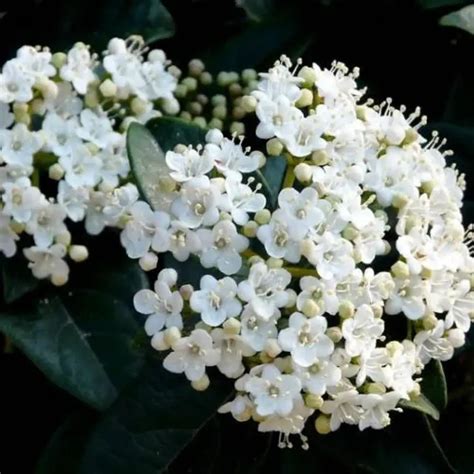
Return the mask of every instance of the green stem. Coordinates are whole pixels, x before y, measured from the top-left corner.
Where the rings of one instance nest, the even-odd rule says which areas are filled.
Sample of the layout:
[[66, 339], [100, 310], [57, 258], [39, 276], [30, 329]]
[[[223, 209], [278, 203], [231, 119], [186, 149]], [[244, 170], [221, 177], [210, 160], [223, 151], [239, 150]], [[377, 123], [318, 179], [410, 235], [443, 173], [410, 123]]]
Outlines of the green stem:
[[260, 170], [257, 170], [256, 173], [259, 178], [261, 183], [265, 189], [266, 189], [272, 200], [273, 201], [274, 201], [276, 197], [275, 194], [271, 188], [270, 185], [267, 180], [263, 174]]
[[317, 277], [318, 275], [317, 271], [314, 269], [304, 268], [289, 266], [285, 266], [284, 269], [288, 271], [292, 276], [296, 278], [300, 278], [304, 276], [313, 276]]

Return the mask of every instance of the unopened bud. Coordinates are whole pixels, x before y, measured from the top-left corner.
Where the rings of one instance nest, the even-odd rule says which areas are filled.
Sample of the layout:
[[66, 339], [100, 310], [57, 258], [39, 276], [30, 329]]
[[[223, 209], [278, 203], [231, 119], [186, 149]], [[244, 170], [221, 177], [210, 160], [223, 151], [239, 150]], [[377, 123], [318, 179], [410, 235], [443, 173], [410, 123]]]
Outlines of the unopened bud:
[[223, 327], [224, 333], [228, 335], [235, 335], [239, 334], [241, 326], [241, 325], [240, 321], [235, 318], [230, 318], [224, 322]]
[[252, 238], [256, 237], [258, 228], [258, 224], [256, 222], [251, 220], [244, 224], [243, 229], [243, 233], [246, 237], [251, 238]]
[[164, 333], [162, 330], [161, 332], [155, 333], [152, 338], [151, 341], [151, 345], [155, 350], [160, 351], [170, 350], [170, 346], [165, 340]]
[[57, 181], [61, 180], [64, 176], [65, 172], [61, 165], [57, 163], [49, 167], [48, 171], [48, 175], [50, 179]]
[[164, 331], [164, 340], [171, 348], [177, 342], [181, 339], [181, 334], [180, 330], [176, 327], [174, 326], [169, 328]]
[[353, 303], [351, 301], [345, 300], [339, 305], [338, 311], [341, 318], [345, 319], [353, 317], [355, 312], [355, 307]]
[[69, 255], [72, 260], [77, 263], [85, 261], [88, 258], [89, 254], [87, 247], [86, 247], [82, 245], [72, 245], [69, 249]]
[[276, 358], [282, 351], [282, 350], [276, 339], [268, 339], [265, 344], [264, 349], [265, 353], [272, 358]]
[[301, 90], [301, 94], [299, 98], [295, 103], [296, 107], [301, 108], [307, 107], [311, 105], [313, 102], [313, 94], [311, 90], [305, 88]]
[[268, 224], [271, 218], [271, 212], [267, 209], [263, 209], [256, 212], [255, 216], [255, 220], [259, 225], [263, 225]]
[[280, 140], [277, 138], [273, 138], [269, 140], [268, 140], [266, 144], [266, 150], [269, 156], [277, 156], [281, 155], [282, 152], [284, 147]]
[[209, 387], [210, 383], [209, 377], [205, 374], [199, 379], [191, 382], [191, 385], [195, 391], [204, 391]]
[[307, 66], [303, 66], [300, 70], [298, 74], [298, 77], [302, 78], [304, 81], [304, 86], [307, 87], [313, 87], [316, 80], [316, 73], [315, 69]]
[[204, 71], [205, 70], [205, 66], [202, 60], [198, 59], [193, 59], [189, 62], [188, 66], [189, 72], [192, 76], [197, 77], [201, 75]]
[[308, 164], [304, 163], [300, 163], [295, 167], [294, 172], [296, 178], [299, 182], [304, 184], [310, 182], [312, 178], [313, 173], [311, 168]]
[[57, 235], [56, 235], [55, 239], [56, 243], [64, 245], [66, 247], [68, 247], [71, 243], [71, 234], [69, 231], [65, 231], [61, 233]]
[[157, 268], [158, 262], [158, 257], [155, 253], [151, 252], [149, 252], [142, 256], [139, 260], [139, 264], [142, 269], [146, 272], [151, 271]]
[[190, 284], [185, 284], [180, 287], [179, 291], [183, 299], [186, 301], [190, 300], [191, 297], [194, 291], [194, 289], [192, 285]]
[[247, 113], [251, 113], [255, 111], [257, 104], [257, 100], [256, 98], [252, 96], [247, 95], [242, 98], [242, 102], [241, 103], [242, 107]]
[[317, 316], [320, 312], [320, 307], [315, 301], [311, 299], [307, 299], [303, 305], [302, 307], [302, 311], [304, 315], [310, 318]]
[[66, 284], [68, 280], [68, 275], [64, 273], [59, 273], [61, 274], [53, 274], [50, 279], [53, 285], [58, 287]]
[[304, 396], [304, 401], [306, 406], [313, 409], [318, 410], [322, 407], [324, 401], [322, 397], [321, 396], [310, 393], [306, 393]]
[[401, 261], [397, 261], [396, 263], [392, 265], [391, 270], [392, 275], [399, 278], [408, 278], [410, 274], [409, 268], [407, 264], [406, 263]]
[[324, 414], [320, 414], [316, 419], [315, 422], [315, 428], [318, 433], [323, 435], [328, 434], [331, 432], [330, 422], [330, 418], [329, 416]]
[[343, 336], [341, 329], [337, 326], [335, 326], [327, 329], [326, 334], [334, 343], [337, 343], [341, 341]]
[[103, 81], [99, 87], [99, 89], [102, 95], [107, 98], [114, 97], [117, 92], [117, 87], [115, 83], [110, 79], [107, 79]]

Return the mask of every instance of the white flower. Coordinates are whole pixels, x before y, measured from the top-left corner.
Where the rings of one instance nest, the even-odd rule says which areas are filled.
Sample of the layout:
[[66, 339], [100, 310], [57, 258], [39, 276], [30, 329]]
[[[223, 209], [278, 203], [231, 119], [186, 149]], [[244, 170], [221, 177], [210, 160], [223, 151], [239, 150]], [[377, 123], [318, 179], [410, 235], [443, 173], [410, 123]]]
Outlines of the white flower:
[[12, 59], [14, 60], [7, 61], [3, 67], [0, 76], [0, 101], [5, 103], [18, 102], [29, 102], [33, 97], [32, 87], [36, 79], [30, 74], [26, 73], [18, 59]]
[[173, 179], [179, 182], [183, 182], [188, 181], [192, 178], [202, 177], [208, 173], [214, 167], [214, 163], [211, 157], [205, 153], [201, 155], [199, 152], [191, 148], [187, 148], [186, 150], [180, 153], [169, 151], [166, 154], [166, 163], [171, 170], [170, 175]]
[[31, 46], [22, 46], [17, 52], [17, 56], [18, 60], [21, 65], [23, 70], [29, 74], [39, 79], [45, 77], [51, 77], [56, 74], [56, 70], [51, 63], [52, 56], [50, 52], [46, 50], [39, 50]]
[[250, 269], [248, 279], [240, 283], [238, 289], [238, 295], [243, 301], [248, 302], [258, 316], [267, 321], [274, 315], [276, 309], [285, 306], [288, 301], [288, 295], [285, 290], [291, 280], [291, 276], [285, 269], [270, 269], [263, 263], [255, 263]]
[[[254, 213], [264, 208], [266, 203], [266, 199], [264, 195], [253, 190], [246, 184], [242, 184], [242, 176], [239, 174], [234, 174], [227, 177], [225, 181], [225, 188], [226, 194], [222, 196], [224, 201], [221, 205], [224, 210], [230, 213], [234, 222], [239, 225], [245, 225], [249, 219], [249, 213]], [[260, 189], [258, 186], [257, 191]]]
[[66, 213], [60, 204], [47, 203], [35, 209], [31, 219], [27, 223], [26, 228], [29, 233], [33, 235], [34, 239], [36, 245], [44, 248], [50, 246], [53, 242], [55, 237], [68, 231], [64, 221], [66, 217]]
[[12, 257], [16, 252], [16, 242], [19, 238], [15, 232], [11, 228], [11, 217], [7, 216], [0, 213], [0, 251], [8, 258]]
[[154, 291], [146, 289], [141, 290], [135, 294], [133, 302], [136, 310], [143, 314], [148, 315], [145, 325], [145, 331], [150, 336], [158, 332], [164, 327], [177, 327], [181, 329], [183, 325], [181, 313], [183, 309], [183, 299], [178, 291], [172, 291], [166, 283], [159, 279], [155, 282]]
[[242, 308], [240, 301], [236, 297], [237, 289], [237, 285], [233, 279], [229, 277], [217, 280], [211, 275], [206, 275], [201, 278], [200, 285], [200, 290], [193, 292], [190, 301], [190, 305], [193, 310], [201, 314], [201, 318], [208, 326], [220, 326], [226, 319], [238, 316]]
[[325, 394], [327, 390], [327, 387], [335, 386], [341, 379], [342, 374], [340, 369], [332, 362], [329, 360], [319, 359], [307, 367], [303, 367], [294, 362], [293, 364], [294, 372], [301, 380], [303, 388], [310, 393], [321, 396]]
[[390, 424], [390, 417], [388, 412], [395, 409], [401, 397], [398, 393], [394, 391], [382, 394], [363, 394], [359, 395], [359, 402], [363, 410], [360, 417], [359, 424], [359, 428], [361, 431], [369, 427], [376, 429], [381, 429]]
[[171, 211], [181, 223], [191, 228], [196, 228], [200, 226], [210, 226], [216, 223], [219, 217], [219, 211], [217, 207], [219, 192], [218, 187], [206, 177], [204, 176], [199, 178], [194, 178], [184, 183], [180, 191], [180, 196], [172, 204]]
[[244, 386], [251, 396], [256, 406], [257, 413], [262, 416], [266, 416], [276, 414], [283, 416], [288, 415], [293, 409], [296, 401], [301, 399], [301, 382], [296, 376], [282, 374], [278, 368], [274, 365], [264, 365], [262, 370], [260, 376], [251, 376]]
[[25, 177], [21, 177], [15, 182], [7, 182], [2, 185], [4, 193], [1, 196], [4, 203], [3, 213], [12, 217], [17, 221], [21, 223], [27, 223], [31, 218], [35, 210], [47, 202], [45, 198], [37, 187], [32, 187], [29, 179]]
[[301, 257], [300, 241], [295, 239], [297, 235], [286, 219], [286, 215], [281, 212], [281, 210], [276, 210], [269, 224], [260, 226], [257, 232], [257, 238], [264, 244], [265, 249], [269, 256], [276, 258], [282, 258], [292, 263], [296, 263], [300, 261]]
[[51, 112], [46, 115], [42, 125], [42, 133], [44, 137], [45, 146], [50, 151], [60, 157], [71, 153], [74, 148], [82, 142], [76, 135], [76, 131], [78, 126], [78, 121], [74, 118], [66, 119], [53, 112]]
[[7, 103], [1, 102], [0, 103], [0, 130], [6, 129], [10, 127], [13, 123], [14, 121], [14, 114], [10, 112], [10, 107]]
[[29, 131], [25, 125], [17, 122], [11, 130], [0, 130], [0, 147], [1, 155], [5, 163], [12, 165], [19, 165], [23, 167], [31, 166], [33, 162], [33, 155], [40, 150], [42, 143], [37, 133]]
[[324, 334], [327, 328], [327, 320], [321, 316], [317, 316], [309, 319], [300, 313], [296, 312], [289, 317], [289, 327], [280, 331], [278, 340], [283, 350], [290, 352], [293, 360], [299, 365], [303, 367], [308, 367], [315, 363], [319, 358], [326, 358], [334, 351], [334, 344], [330, 338]]
[[447, 314], [445, 319], [447, 328], [451, 328], [453, 324], [464, 332], [468, 333], [471, 323], [471, 319], [474, 314], [474, 294], [471, 290], [471, 286], [468, 280], [462, 280], [456, 284], [449, 295], [452, 302], [451, 307]]
[[241, 315], [241, 336], [246, 343], [255, 350], [259, 351], [263, 350], [268, 339], [275, 339], [278, 333], [276, 322], [280, 317], [280, 313], [277, 309], [270, 319], [264, 320], [257, 315], [248, 303], [244, 308], [244, 309]]
[[446, 325], [444, 321], [440, 320], [432, 330], [423, 330], [417, 333], [414, 338], [414, 342], [417, 347], [419, 356], [422, 363], [426, 365], [431, 359], [434, 359], [444, 361], [449, 360], [453, 355], [454, 350], [453, 346], [449, 340], [445, 335]]
[[95, 80], [95, 75], [93, 71], [94, 63], [88, 48], [83, 43], [78, 43], [67, 53], [67, 61], [65, 65], [61, 67], [60, 74], [61, 78], [72, 83], [76, 91], [80, 94], [85, 95], [88, 87], [91, 82]]
[[388, 365], [390, 361], [390, 356], [388, 352], [385, 348], [377, 348], [369, 346], [366, 350], [363, 350], [359, 357], [359, 371], [356, 380], [357, 387], [361, 386], [369, 377], [374, 382], [380, 382], [386, 386], [390, 386], [392, 374], [391, 369]]
[[386, 314], [397, 314], [401, 312], [408, 318], [414, 320], [419, 319], [424, 316], [426, 309], [425, 299], [429, 291], [429, 282], [416, 275], [410, 275], [410, 277], [405, 279], [401, 278], [394, 278], [395, 290], [386, 303], [385, 308]]
[[[145, 81], [145, 85], [144, 92], [148, 100], [169, 99], [173, 98], [173, 93], [176, 88], [177, 80], [173, 75], [166, 71], [163, 62], [156, 60], [151, 60], [144, 63], [142, 67], [142, 74]], [[151, 52], [154, 53], [159, 50], [155, 50]]]
[[375, 317], [372, 308], [366, 304], [358, 308], [353, 317], [345, 320], [342, 325], [342, 332], [345, 339], [345, 348], [348, 354], [354, 357], [361, 354], [365, 350], [371, 347], [375, 347], [376, 341], [381, 338], [384, 331], [384, 323], [383, 319]]
[[336, 294], [336, 282], [333, 280], [324, 280], [311, 276], [305, 276], [300, 279], [300, 287], [302, 291], [297, 297], [297, 308], [302, 311], [307, 301], [310, 300], [314, 301], [319, 307], [318, 315], [325, 313], [333, 315], [337, 313], [339, 305], [339, 299]]
[[232, 334], [226, 334], [220, 327], [212, 330], [211, 334], [216, 348], [220, 349], [221, 357], [219, 362], [217, 365], [218, 370], [229, 378], [238, 378], [244, 371], [244, 366], [242, 363], [242, 358], [251, 356], [255, 354], [255, 351], [247, 345], [241, 336]]
[[358, 424], [361, 416], [363, 412], [359, 403], [359, 393], [351, 385], [342, 384], [335, 389], [335, 391], [331, 393], [332, 399], [328, 400], [325, 400], [321, 408], [322, 413], [330, 415], [330, 427], [333, 432], [340, 427], [341, 423], [353, 424]]
[[103, 149], [115, 143], [120, 139], [117, 133], [113, 131], [111, 123], [109, 119], [106, 115], [102, 116], [89, 109], [84, 109], [80, 115], [80, 124], [81, 126], [76, 129], [77, 136], [96, 145], [100, 148]]
[[201, 229], [196, 232], [201, 242], [201, 252], [200, 259], [201, 265], [205, 268], [217, 267], [224, 275], [229, 275], [237, 273], [241, 267], [242, 263], [242, 258], [240, 253], [247, 249], [249, 244], [248, 239], [238, 233], [234, 224], [228, 220], [224, 220], [217, 223], [212, 230], [205, 229]]
[[70, 185], [75, 188], [84, 186], [93, 187], [99, 182], [100, 176], [100, 170], [101, 164], [99, 159], [91, 153], [85, 145], [80, 144], [75, 146], [71, 149], [70, 153], [59, 158], [59, 163], [65, 171], [65, 179], [68, 183]]
[[416, 345], [411, 341], [405, 340], [400, 344], [395, 342], [395, 348], [392, 347], [394, 343], [390, 346], [390, 367], [391, 371], [390, 382], [386, 385], [392, 388], [403, 398], [407, 399], [416, 386], [416, 380], [412, 377], [421, 370], [422, 367], [418, 358]]
[[196, 381], [202, 378], [205, 374], [205, 370], [206, 366], [214, 366], [218, 364], [220, 359], [220, 351], [214, 348], [211, 336], [205, 331], [201, 329], [194, 329], [190, 336], [179, 339], [173, 346], [173, 351], [164, 360], [163, 364], [164, 368], [173, 373], [184, 373], [188, 380], [192, 381]]
[[30, 261], [29, 266], [34, 276], [39, 279], [51, 278], [53, 282], [58, 281], [63, 282], [67, 281], [69, 273], [69, 268], [67, 264], [64, 260], [67, 252], [65, 246], [61, 244], [55, 244], [48, 248], [43, 248], [35, 246], [29, 248], [25, 248], [23, 252], [27, 259]]

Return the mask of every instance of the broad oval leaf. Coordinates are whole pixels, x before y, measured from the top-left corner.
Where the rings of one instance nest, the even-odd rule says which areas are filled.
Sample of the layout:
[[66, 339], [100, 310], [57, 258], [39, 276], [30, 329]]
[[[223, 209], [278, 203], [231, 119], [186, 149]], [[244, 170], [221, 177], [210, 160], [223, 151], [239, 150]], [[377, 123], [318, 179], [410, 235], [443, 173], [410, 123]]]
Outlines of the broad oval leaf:
[[432, 417], [433, 419], [438, 420], [440, 419], [440, 414], [438, 410], [424, 394], [420, 394], [419, 396], [413, 399], [407, 400], [401, 400], [399, 403], [400, 406], [404, 408], [415, 410], [428, 415]]
[[442, 17], [439, 22], [443, 26], [455, 27], [466, 31], [471, 34], [474, 34], [474, 5], [469, 5], [457, 11], [448, 14]]
[[117, 402], [105, 415], [93, 432], [85, 451], [80, 473], [85, 474], [129, 474], [134, 471], [143, 474], [158, 474], [166, 471], [167, 467], [193, 438], [199, 430], [223, 402], [231, 391], [231, 387], [225, 383], [216, 382], [204, 393], [194, 391], [184, 376], [171, 374], [163, 368], [160, 360], [149, 363], [135, 385], [124, 392]]
[[[144, 286], [142, 279], [133, 277], [136, 272], [141, 272], [135, 263], [130, 261], [127, 271], [121, 270], [124, 276], [129, 275], [129, 286], [127, 290], [118, 285], [116, 294], [110, 286], [103, 289], [91, 278], [84, 276], [84, 280], [90, 283], [77, 287], [72, 286], [64, 293], [60, 293], [38, 300], [30, 301], [28, 305], [14, 308], [8, 307], [0, 316], [0, 330], [37, 365], [52, 382], [93, 407], [100, 410], [107, 408], [116, 398], [118, 394], [139, 372], [143, 364], [143, 353], [134, 343], [134, 338], [139, 330], [134, 311], [127, 302], [133, 298], [133, 294]], [[113, 281], [115, 271], [114, 266], [109, 266], [110, 278]]]
[[427, 365], [426, 365], [422, 373], [421, 390], [422, 392], [436, 408], [440, 411], [446, 408], [448, 402], [447, 383], [442, 364], [439, 360], [433, 360]]
[[13, 257], [0, 259], [0, 263], [3, 287], [3, 298], [7, 304], [14, 302], [38, 288], [40, 281], [33, 276], [30, 269], [28, 268], [26, 259], [22, 258], [21, 254], [18, 254]]

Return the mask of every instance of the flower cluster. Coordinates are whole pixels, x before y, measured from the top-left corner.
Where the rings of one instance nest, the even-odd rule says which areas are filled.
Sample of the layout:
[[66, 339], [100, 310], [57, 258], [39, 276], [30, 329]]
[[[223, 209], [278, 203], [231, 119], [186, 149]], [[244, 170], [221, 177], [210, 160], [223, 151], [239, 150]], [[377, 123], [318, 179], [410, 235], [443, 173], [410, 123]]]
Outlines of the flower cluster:
[[72, 245], [68, 222], [84, 221], [88, 234], [98, 234], [107, 226], [121, 226], [119, 210], [124, 200], [138, 199], [138, 192], [133, 184], [125, 184], [130, 172], [125, 147], [125, 130], [132, 120], [144, 122], [165, 110], [169, 113], [179, 113], [179, 104], [173, 94], [177, 84], [178, 70], [169, 64], [162, 50], [149, 51], [140, 37], [132, 37], [127, 40], [115, 38], [110, 41], [107, 49], [99, 58], [84, 43], [77, 43], [66, 53], [52, 53], [46, 48], [25, 46], [19, 49], [16, 57], [5, 63], [0, 74], [0, 252], [9, 258], [15, 254], [20, 236], [24, 235], [24, 253], [36, 278], [49, 278], [56, 285], [63, 285], [68, 279], [67, 255], [76, 262], [87, 258], [87, 249], [80, 245]]
[[[315, 413], [316, 428], [321, 434], [338, 429], [342, 423], [381, 429], [390, 423], [390, 412], [397, 410], [400, 402], [419, 396], [423, 368], [431, 359], [447, 361], [463, 343], [474, 313], [472, 230], [465, 231], [460, 210], [465, 182], [454, 166], [446, 166], [449, 153], [435, 133], [429, 141], [417, 132], [425, 122], [418, 109], [412, 115], [393, 107], [390, 99], [378, 106], [362, 99], [365, 91], [357, 89], [358, 70], [349, 71], [341, 62], [327, 70], [316, 65], [294, 68], [285, 56], [261, 77], [257, 90], [241, 101], [258, 116], [257, 137], [266, 140], [267, 154], [285, 156], [288, 169], [275, 207], [266, 202], [258, 180], [259, 168], [266, 161], [261, 153], [242, 148], [242, 140], [224, 138], [221, 132], [210, 130], [203, 146], [195, 148], [180, 146], [166, 154], [168, 173], [161, 186], [159, 211], [138, 200], [128, 210], [121, 241], [131, 257], [146, 259], [153, 268], [159, 252], [171, 252], [179, 262], [196, 257], [208, 271], [197, 288], [178, 284], [179, 276], [171, 267], [160, 271], [154, 290], [141, 290], [135, 297], [135, 308], [147, 316], [145, 327], [155, 350], [170, 351], [164, 360], [165, 369], [184, 374], [198, 391], [209, 386], [208, 366], [235, 380], [236, 397], [220, 409], [240, 421], [256, 420], [261, 431], [279, 431], [281, 446], [290, 445], [289, 436], [299, 433], [306, 447], [306, 438], [301, 433], [307, 420]], [[390, 326], [405, 327], [406, 338], [391, 332]]]

